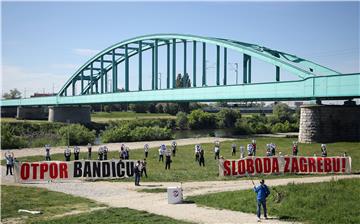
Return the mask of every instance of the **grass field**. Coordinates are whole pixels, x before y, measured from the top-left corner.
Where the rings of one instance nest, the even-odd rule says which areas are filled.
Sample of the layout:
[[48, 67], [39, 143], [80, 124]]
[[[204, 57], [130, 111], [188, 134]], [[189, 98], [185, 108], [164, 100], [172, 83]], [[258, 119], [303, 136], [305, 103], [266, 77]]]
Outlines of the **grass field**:
[[[360, 189], [360, 178], [351, 179], [311, 184], [289, 184], [285, 186], [274, 187], [270, 188], [271, 194], [268, 198], [267, 202], [268, 212], [270, 216], [275, 216], [281, 219], [298, 221], [312, 223], [332, 223], [336, 224], [341, 223], [360, 223], [360, 205], [359, 201]], [[196, 204], [206, 206], [250, 213], [256, 213], [256, 198], [255, 193], [251, 190], [245, 190], [241, 191], [225, 192], [189, 197], [186, 200], [194, 201]]]
[[[167, 217], [130, 209], [126, 208], [106, 208], [88, 213], [89, 209], [95, 207], [104, 206], [88, 199], [72, 196], [67, 194], [49, 191], [41, 188], [12, 186], [7, 186], [1, 185], [1, 223], [5, 222], [12, 223], [67, 223], [120, 223], [131, 224], [135, 223], [148, 224], [155, 223], [182, 224], [187, 222], [178, 221]], [[34, 210], [38, 210], [42, 212], [42, 214], [34, 215], [26, 213], [18, 213], [18, 209]], [[64, 215], [64, 213], [74, 211], [83, 211], [84, 213], [74, 215]], [[55, 218], [56, 215], [63, 215], [65, 216]]]
[[125, 112], [109, 112], [111, 113], [105, 112], [97, 112], [91, 114], [91, 118], [92, 122], [106, 122], [110, 120], [125, 120], [144, 119], [156, 119], [161, 118], [165, 119], [166, 118], [175, 119], [176, 117], [169, 114], [163, 113], [145, 113]]
[[[182, 146], [178, 146], [176, 157], [172, 158], [171, 170], [165, 170], [165, 164], [161, 162], [158, 162], [158, 149], [154, 148], [150, 149], [149, 156], [147, 160], [147, 164], [148, 178], [142, 178], [142, 181], [197, 181], [220, 180], [224, 180], [224, 177], [218, 177], [218, 164], [216, 160], [214, 160], [213, 144], [211, 143], [202, 145], [205, 150], [205, 167], [200, 167], [194, 160], [194, 145]], [[338, 143], [328, 144], [328, 156], [340, 156], [345, 150], [352, 158], [352, 169], [354, 173], [360, 171], [360, 142], [340, 142]], [[283, 155], [291, 154], [291, 150], [292, 142], [297, 139], [289, 138], [257, 138], [257, 143], [258, 147], [257, 154], [259, 156], [265, 156], [265, 147], [266, 143], [274, 142], [278, 147], [277, 152], [281, 151]], [[313, 156], [315, 153], [320, 155], [320, 144], [299, 144], [299, 155], [304, 155]], [[232, 141], [229, 141], [221, 143], [221, 154], [226, 158], [239, 158], [239, 154], [233, 157], [231, 155], [231, 147]], [[142, 149], [138, 149], [136, 150], [130, 151], [130, 159], [141, 160], [145, 157]], [[40, 161], [44, 160], [44, 156], [34, 156], [30, 157], [19, 158], [20, 161]], [[251, 139], [240, 139], [234, 142], [238, 145], [245, 145], [251, 141]], [[108, 156], [109, 159], [114, 158], [115, 160], [119, 158], [119, 152], [111, 152]], [[64, 160], [63, 154], [52, 155], [52, 160]], [[81, 148], [82, 152], [80, 158], [86, 158], [85, 148]], [[284, 177], [284, 175], [277, 176], [269, 176], [266, 178], [273, 178]], [[96, 156], [95, 149], [93, 149], [93, 158]], [[290, 175], [293, 177], [301, 177], [301, 175]], [[117, 180], [115, 181], [129, 181], [129, 179]], [[227, 177], [226, 180], [236, 179]]]

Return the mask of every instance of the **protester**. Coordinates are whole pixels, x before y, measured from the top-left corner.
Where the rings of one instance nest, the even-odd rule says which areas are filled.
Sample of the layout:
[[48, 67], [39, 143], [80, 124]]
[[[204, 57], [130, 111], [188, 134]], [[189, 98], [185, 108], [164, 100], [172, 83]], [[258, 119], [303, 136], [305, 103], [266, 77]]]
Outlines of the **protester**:
[[103, 159], [106, 160], [108, 159], [108, 155], [107, 157], [108, 154], [108, 150], [109, 151], [106, 145], [105, 147], [104, 145], [103, 150]]
[[50, 155], [50, 150], [51, 148], [49, 144], [47, 144], [46, 146], [45, 144], [45, 149], [46, 153], [45, 158], [46, 161], [50, 161], [51, 160]]
[[261, 211], [261, 207], [262, 205], [264, 212], [264, 216], [266, 220], [267, 218], [267, 213], [266, 202], [266, 198], [270, 195], [270, 191], [263, 179], [262, 179], [259, 186], [255, 186], [254, 184], [254, 191], [256, 192], [257, 196], [257, 215], [258, 221], [260, 221]]
[[163, 163], [164, 159], [164, 155], [166, 150], [166, 146], [163, 144], [162, 144], [159, 149], [159, 162], [162, 161]]
[[88, 152], [88, 159], [91, 160], [91, 157], [92, 147], [90, 143], [89, 142], [87, 146]]
[[266, 156], [269, 156], [267, 157], [272, 156], [271, 147], [271, 145], [270, 144], [266, 144]]
[[139, 185], [140, 181], [141, 165], [139, 160], [138, 160], [134, 167], [135, 179], [135, 186], [140, 186], [140, 183]]
[[196, 145], [195, 146], [195, 161], [198, 162], [199, 161], [200, 153], [199, 155], [200, 151], [200, 145], [198, 144]]
[[244, 146], [240, 146], [240, 157], [241, 159], [245, 157], [245, 155], [244, 152], [245, 154], [245, 150]]
[[12, 174], [13, 176], [12, 168], [13, 170], [14, 160], [14, 153], [13, 153], [9, 151], [5, 153], [6, 165], [6, 176], [9, 175], [9, 171], [11, 176]]
[[253, 156], [253, 145], [251, 144], [247, 144], [248, 156]]
[[293, 143], [293, 147], [292, 150], [293, 156], [297, 156], [298, 152], [298, 144], [295, 140]]
[[150, 145], [146, 144], [144, 146], [144, 153], [146, 159], [148, 156], [149, 146]]
[[172, 156], [174, 156], [174, 158], [176, 154], [177, 144], [174, 140], [171, 145], [172, 151]]
[[120, 151], [119, 152], [119, 156], [120, 160], [123, 160], [125, 157], [124, 158], [125, 154], [125, 149], [121, 147]]
[[129, 160], [130, 155], [129, 154], [129, 147], [125, 147], [125, 156], [124, 154], [125, 160]]
[[215, 152], [215, 158], [214, 156], [215, 160], [220, 158], [220, 145], [215, 143], [214, 154]]
[[252, 141], [252, 148], [253, 154], [252, 152], [253, 156], [256, 156], [256, 152], [257, 146], [256, 145], [256, 141], [254, 138]]
[[101, 162], [103, 159], [104, 152], [103, 147], [99, 147], [98, 152], [98, 158]]
[[236, 147], [237, 147], [235, 143], [233, 143], [231, 147], [232, 147], [232, 156], [235, 156], [236, 154]]
[[348, 157], [348, 156], [347, 152], [344, 152], [343, 155], [343, 157]]
[[165, 156], [166, 154], [165, 165], [165, 169], [170, 169], [170, 165], [172, 161], [171, 158], [171, 154], [170, 150], [166, 150]]
[[276, 156], [276, 145], [274, 143], [270, 143], [271, 152], [272, 156]]
[[327, 157], [327, 152], [326, 145], [325, 144], [321, 144], [321, 149], [322, 157]]
[[142, 168], [141, 169], [141, 176], [142, 178], [144, 173], [146, 178], [149, 177], [147, 175], [146, 164], [147, 166], [146, 158], [144, 158], [144, 159], [141, 163]]
[[71, 157], [71, 151], [69, 147], [67, 147], [64, 152], [65, 161], [70, 161]]
[[80, 148], [78, 146], [74, 146], [74, 160], [79, 160]]
[[205, 166], [204, 150], [201, 146], [201, 144], [200, 146], [199, 149], [200, 147], [199, 158], [199, 165], [201, 168], [201, 165]]

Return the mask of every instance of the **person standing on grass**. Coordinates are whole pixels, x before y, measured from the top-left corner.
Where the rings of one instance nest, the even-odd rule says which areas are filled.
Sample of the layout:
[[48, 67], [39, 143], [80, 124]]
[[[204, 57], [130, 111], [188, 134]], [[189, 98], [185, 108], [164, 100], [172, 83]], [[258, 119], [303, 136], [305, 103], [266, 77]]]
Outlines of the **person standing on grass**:
[[141, 169], [141, 164], [139, 160], [138, 160], [134, 167], [135, 179], [135, 186], [140, 186], [140, 183], [139, 185], [140, 181]]
[[218, 143], [219, 144], [215, 144], [214, 152], [215, 154], [215, 158], [214, 156], [215, 160], [220, 158], [220, 144]]
[[71, 157], [71, 151], [69, 147], [68, 146], [64, 152], [65, 161], [70, 161]]
[[149, 146], [150, 145], [146, 144], [144, 146], [144, 153], [146, 159], [148, 156]]
[[177, 144], [174, 140], [171, 145], [172, 151], [172, 156], [174, 156], [174, 158], [176, 154]]
[[321, 144], [321, 149], [322, 157], [327, 157], [327, 152], [326, 145], [325, 144]]
[[257, 195], [257, 215], [258, 221], [260, 221], [261, 211], [261, 207], [262, 205], [264, 212], [264, 216], [266, 220], [267, 218], [267, 213], [266, 202], [266, 198], [270, 195], [270, 191], [263, 179], [262, 179], [259, 186], [255, 186], [254, 184], [254, 190]]
[[79, 160], [80, 148], [78, 146], [74, 146], [74, 160]]
[[248, 156], [253, 156], [253, 145], [252, 144], [248, 144], [247, 146]]
[[98, 152], [98, 158], [101, 162], [103, 159], [103, 154], [104, 156], [103, 147], [99, 147]]
[[108, 159], [108, 150], [107, 146], [103, 146], [103, 159], [106, 160]]
[[170, 171], [170, 165], [172, 161], [171, 158], [171, 154], [170, 150], [167, 150], [165, 156], [166, 154], [165, 164], [166, 162], [165, 167], [165, 169], [169, 169]]
[[270, 144], [266, 144], [266, 156], [269, 156], [267, 157], [272, 156], [271, 148]]
[[201, 146], [200, 144], [199, 160], [199, 166], [203, 165], [204, 167], [205, 165], [204, 150]]
[[12, 175], [13, 175], [12, 171], [14, 163], [14, 153], [11, 152], [10, 154], [10, 151], [9, 151], [5, 153], [6, 165], [6, 176], [9, 175], [9, 171], [11, 176]]
[[252, 148], [253, 154], [252, 152], [253, 156], [256, 156], [256, 150], [257, 148], [256, 141], [254, 138], [252, 141]]
[[195, 146], [195, 161], [198, 162], [199, 160], [199, 158], [200, 154], [199, 156], [200, 150], [200, 145], [198, 144], [196, 145]]
[[166, 150], [166, 146], [163, 144], [162, 144], [159, 149], [159, 162], [162, 161], [163, 163], [164, 159], [164, 154]]
[[276, 156], [276, 145], [274, 143], [270, 143], [271, 152], [272, 156]]
[[236, 147], [237, 147], [235, 143], [233, 143], [232, 146], [232, 156], [236, 156]]
[[50, 149], [51, 149], [49, 144], [47, 144], [46, 146], [45, 144], [46, 156], [45, 154], [45, 159], [46, 161], [50, 161], [51, 160], [50, 155]]
[[125, 147], [125, 160], [129, 160], [129, 155], [130, 157], [129, 152], [129, 147]]
[[88, 153], [88, 160], [91, 160], [91, 158], [92, 146], [89, 142], [87, 145]]
[[245, 154], [245, 150], [244, 146], [240, 146], [240, 157], [241, 159], [245, 157], [245, 155], [244, 152]]
[[146, 158], [144, 158], [144, 159], [141, 163], [141, 167], [142, 165], [141, 170], [141, 177], [143, 177], [143, 173], [144, 173], [146, 178], [149, 177], [147, 175], [146, 164], [147, 166]]
[[295, 140], [293, 143], [292, 153], [293, 151], [293, 156], [297, 156], [298, 152], [298, 144]]

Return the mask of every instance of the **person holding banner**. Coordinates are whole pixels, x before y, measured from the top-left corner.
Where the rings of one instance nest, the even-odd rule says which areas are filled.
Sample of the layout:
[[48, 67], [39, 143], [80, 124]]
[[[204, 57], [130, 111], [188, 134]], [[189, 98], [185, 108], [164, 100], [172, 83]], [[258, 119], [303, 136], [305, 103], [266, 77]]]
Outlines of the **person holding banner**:
[[326, 145], [325, 144], [321, 144], [321, 147], [322, 157], [327, 157], [327, 152]]
[[293, 143], [293, 147], [292, 152], [293, 152], [293, 156], [297, 156], [298, 152], [298, 144], [295, 140]]
[[64, 152], [65, 161], [70, 161], [71, 157], [71, 151], [69, 147], [68, 146]]
[[79, 160], [80, 148], [78, 146], [74, 146], [74, 160]]
[[106, 160], [108, 159], [107, 154], [108, 156], [108, 150], [107, 146], [104, 146], [103, 149], [103, 159]]
[[146, 144], [144, 146], [144, 153], [146, 159], [148, 156], [149, 146], [150, 145]]
[[91, 160], [91, 157], [92, 147], [90, 143], [89, 142], [87, 146], [88, 152], [88, 160]]
[[256, 140], [254, 138], [252, 141], [252, 148], [253, 154], [252, 152], [253, 156], [256, 156], [256, 146], [257, 148], [256, 144]]
[[262, 179], [259, 186], [255, 186], [254, 182], [254, 190], [257, 195], [257, 216], [259, 223], [260, 221], [261, 211], [261, 207], [262, 205], [264, 212], [264, 216], [266, 220], [267, 218], [267, 213], [266, 202], [266, 198], [270, 195], [270, 191], [265, 183], [263, 179]]
[[271, 148], [270, 144], [266, 144], [266, 155], [267, 157], [272, 156]]
[[175, 158], [176, 152], [177, 144], [174, 140], [171, 145], [172, 151], [172, 156], [174, 156]]
[[235, 143], [233, 143], [231, 147], [232, 147], [232, 156], [236, 156], [236, 147], [237, 147]]
[[252, 144], [248, 144], [247, 147], [248, 152], [248, 156], [253, 156], [253, 145]]
[[140, 183], [139, 185], [140, 181], [141, 165], [139, 160], [138, 160], [134, 167], [135, 179], [135, 186], [140, 186]]
[[10, 175], [13, 175], [12, 171], [14, 163], [14, 153], [10, 153], [10, 151], [9, 151], [5, 153], [6, 165], [6, 177], [9, 173], [10, 171]]
[[205, 165], [204, 150], [201, 146], [200, 144], [199, 160], [199, 164], [200, 168], [202, 164], [204, 167]]
[[98, 152], [98, 158], [101, 162], [103, 160], [104, 150], [103, 152], [103, 147], [99, 147]]
[[270, 147], [272, 156], [276, 156], [276, 145], [274, 143], [270, 143]]
[[50, 146], [48, 143], [46, 146], [45, 144], [46, 156], [45, 154], [45, 159], [46, 161], [50, 161], [51, 160], [50, 155]]

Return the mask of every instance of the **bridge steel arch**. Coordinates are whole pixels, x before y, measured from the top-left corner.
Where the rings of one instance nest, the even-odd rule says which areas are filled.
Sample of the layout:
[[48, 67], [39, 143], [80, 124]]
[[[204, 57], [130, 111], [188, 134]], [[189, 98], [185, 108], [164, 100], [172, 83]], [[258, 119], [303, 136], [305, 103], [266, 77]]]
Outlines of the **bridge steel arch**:
[[[118, 80], [118, 64], [125, 63], [125, 76], [124, 91], [129, 93], [129, 59], [138, 55], [138, 91], [142, 91], [142, 55], [144, 51], [152, 50], [152, 81], [151, 90], [158, 90], [158, 48], [162, 46], [166, 46], [167, 76], [166, 89], [175, 88], [176, 68], [176, 45], [180, 44], [184, 44], [184, 75], [186, 72], [187, 54], [186, 50], [189, 43], [193, 45], [193, 64], [192, 79], [193, 87], [196, 87], [196, 63], [197, 55], [196, 46], [202, 44], [202, 86], [207, 86], [206, 78], [206, 49], [208, 45], [216, 45], [216, 86], [220, 86], [220, 49], [223, 48], [223, 52], [224, 62], [227, 62], [227, 50], [230, 49], [243, 54], [243, 83], [247, 84], [251, 83], [251, 58], [253, 57], [269, 63], [275, 66], [276, 76], [276, 81], [280, 81], [280, 69], [286, 70], [304, 80], [304, 79], [321, 75], [339, 75], [340, 73], [333, 70], [297, 56], [252, 44], [226, 39], [178, 34], [156, 34], [132, 38], [118, 43], [109, 47], [95, 55], [76, 71], [64, 85], [58, 93], [58, 96], [68, 96], [68, 90], [72, 87], [71, 95], [86, 95], [108, 93], [114, 93], [119, 91], [117, 86]], [[223, 72], [223, 85], [227, 85], [226, 78], [226, 69], [227, 63], [222, 63], [224, 67]], [[81, 89], [79, 94], [76, 94], [75, 86], [78, 81], [81, 83]], [[112, 87], [110, 91], [108, 88], [108, 77], [110, 74], [112, 78]]]

